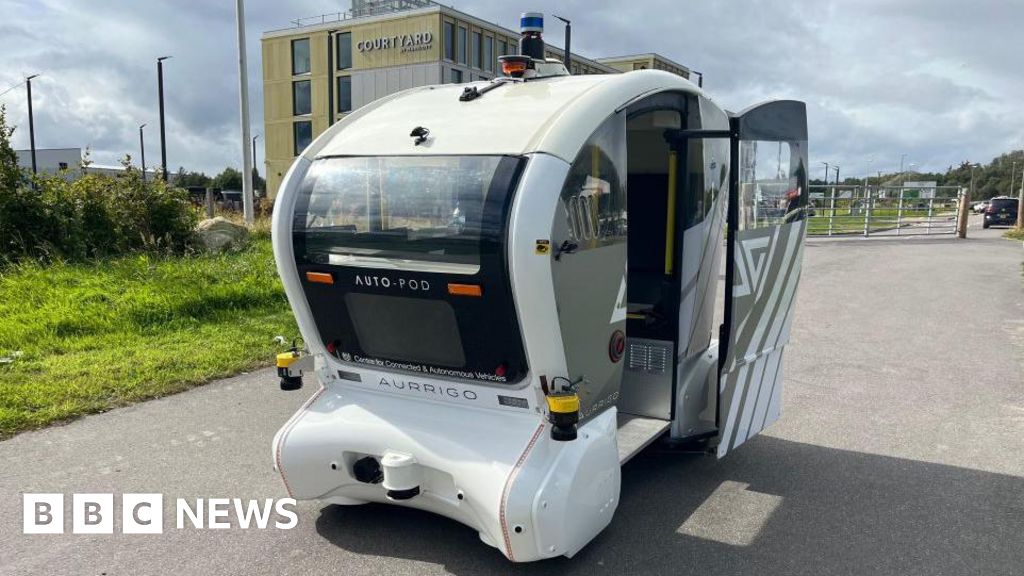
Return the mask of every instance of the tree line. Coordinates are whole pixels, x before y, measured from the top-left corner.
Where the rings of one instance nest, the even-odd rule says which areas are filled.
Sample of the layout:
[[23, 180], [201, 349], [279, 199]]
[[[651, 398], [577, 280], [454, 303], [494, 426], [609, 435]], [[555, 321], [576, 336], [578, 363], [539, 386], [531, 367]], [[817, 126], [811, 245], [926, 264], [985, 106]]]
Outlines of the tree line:
[[[196, 171], [187, 171], [181, 166], [178, 171], [170, 176], [171, 181], [177, 186], [184, 188], [190, 188], [194, 187], [205, 188], [209, 187], [224, 190], [243, 191], [243, 181], [242, 172], [232, 167], [227, 167], [220, 173], [212, 177], [202, 172]], [[259, 175], [258, 171], [253, 169], [253, 186], [258, 196], [264, 195], [266, 188], [266, 180]]]
[[[981, 164], [974, 169], [974, 185], [972, 200], [983, 200], [1005, 195], [1016, 197], [1020, 192], [1024, 167], [1024, 150], [1014, 150], [994, 158], [986, 164]], [[973, 162], [965, 160], [956, 166], [949, 166], [945, 172], [921, 172], [913, 171], [885, 173], [865, 178], [848, 177], [842, 180], [842, 185], [898, 185], [906, 181], [936, 181], [939, 186], [951, 186], [970, 187]], [[814, 179], [809, 182], [813, 185], [826, 184], [822, 179]]]

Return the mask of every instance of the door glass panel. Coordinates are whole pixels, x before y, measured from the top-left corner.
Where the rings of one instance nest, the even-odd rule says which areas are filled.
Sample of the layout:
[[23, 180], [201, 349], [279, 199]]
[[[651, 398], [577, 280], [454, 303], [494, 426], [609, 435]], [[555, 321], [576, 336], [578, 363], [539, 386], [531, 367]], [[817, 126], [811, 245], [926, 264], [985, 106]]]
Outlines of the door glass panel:
[[804, 183], [806, 176], [801, 150], [806, 144], [800, 142], [744, 141], [740, 145], [739, 230], [747, 230], [761, 228], [803, 219], [807, 196]]

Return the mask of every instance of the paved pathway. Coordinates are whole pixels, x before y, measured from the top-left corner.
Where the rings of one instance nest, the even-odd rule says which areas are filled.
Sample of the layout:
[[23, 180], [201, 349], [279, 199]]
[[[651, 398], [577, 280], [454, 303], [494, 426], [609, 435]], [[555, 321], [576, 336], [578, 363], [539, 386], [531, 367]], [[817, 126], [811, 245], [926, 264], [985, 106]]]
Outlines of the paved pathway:
[[269, 370], [240, 376], [185, 393], [15, 437], [0, 444], [0, 574], [416, 574], [738, 574], [1020, 574], [1024, 563], [1024, 305], [1020, 245], [997, 238], [1002, 231], [971, 229], [972, 239], [810, 240], [788, 361], [783, 418], [768, 431], [721, 463], [705, 457], [670, 455], [647, 450], [624, 468], [621, 504], [612, 525], [573, 560], [560, 559], [532, 565], [509, 565], [498, 552], [480, 543], [475, 532], [451, 521], [396, 507], [373, 506], [342, 508], [303, 502], [296, 530], [169, 530], [161, 536], [21, 535], [21, 492], [162, 492], [166, 498], [224, 497], [258, 498], [283, 496], [282, 484], [270, 468], [271, 436], [307, 395], [280, 393]]

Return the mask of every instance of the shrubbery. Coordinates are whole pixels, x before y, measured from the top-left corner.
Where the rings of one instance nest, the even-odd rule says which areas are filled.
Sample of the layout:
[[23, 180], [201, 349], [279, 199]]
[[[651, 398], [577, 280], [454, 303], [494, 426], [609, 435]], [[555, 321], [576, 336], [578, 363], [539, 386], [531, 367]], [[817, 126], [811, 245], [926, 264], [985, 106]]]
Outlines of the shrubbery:
[[161, 181], [142, 181], [139, 171], [129, 171], [117, 176], [86, 175], [70, 183], [59, 176], [39, 178], [34, 186], [27, 182], [12, 189], [0, 189], [0, 259], [13, 261], [27, 258], [49, 260], [53, 258], [75, 260], [139, 251], [182, 253], [191, 246], [197, 217], [196, 211], [189, 202], [185, 191], [167, 186]]
[[60, 175], [32, 179], [17, 169], [16, 158], [8, 142], [13, 129], [8, 129], [0, 109], [0, 263], [27, 259], [50, 260], [54, 259], [77, 260], [138, 251], [180, 253], [191, 248], [198, 216], [184, 190], [171, 187], [160, 181], [144, 181], [141, 172], [129, 168], [117, 176], [87, 175], [71, 181]]

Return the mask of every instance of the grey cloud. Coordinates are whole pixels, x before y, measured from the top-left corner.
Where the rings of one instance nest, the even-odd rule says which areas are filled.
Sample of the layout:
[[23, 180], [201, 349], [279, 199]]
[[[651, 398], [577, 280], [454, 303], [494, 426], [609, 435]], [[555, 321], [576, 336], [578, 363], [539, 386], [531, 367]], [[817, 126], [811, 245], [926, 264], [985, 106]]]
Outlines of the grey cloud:
[[[845, 175], [897, 169], [901, 153], [928, 170], [940, 170], [965, 159], [986, 160], [1022, 142], [1024, 115], [1018, 94], [1024, 93], [1024, 78], [1016, 71], [1024, 43], [1017, 29], [1024, 18], [1023, 2], [942, 0], [753, 0], [747, 1], [651, 0], [628, 3], [588, 0], [527, 1], [471, 0], [456, 4], [460, 10], [514, 29], [521, 10], [540, 10], [574, 19], [574, 50], [590, 57], [656, 51], [705, 73], [707, 90], [721, 105], [734, 110], [767, 98], [796, 98], [809, 102], [812, 159], [842, 164]], [[0, 0], [0, 13], [10, 16], [0, 27], [0, 90], [17, 82], [23, 73], [43, 71], [37, 94], [41, 146], [92, 145], [97, 159], [106, 163], [129, 151], [135, 155], [138, 123], [149, 122], [147, 160], [157, 158], [155, 57], [169, 53], [175, 58], [167, 63], [169, 164], [212, 172], [240, 163], [241, 145], [238, 141], [237, 70], [233, 3], [183, 0], [81, 2], [74, 0]], [[345, 9], [346, 0], [283, 2], [248, 0], [247, 11], [253, 125], [261, 131], [262, 105], [259, 38], [262, 31], [287, 27], [291, 19]], [[2, 97], [13, 122], [22, 123], [25, 111], [21, 91]], [[551, 43], [561, 43], [561, 24], [549, 17], [547, 38]], [[22, 130], [15, 144], [28, 142]]]

